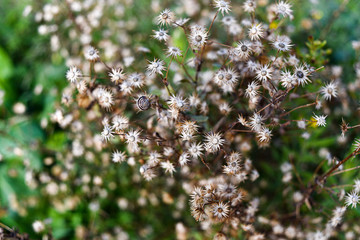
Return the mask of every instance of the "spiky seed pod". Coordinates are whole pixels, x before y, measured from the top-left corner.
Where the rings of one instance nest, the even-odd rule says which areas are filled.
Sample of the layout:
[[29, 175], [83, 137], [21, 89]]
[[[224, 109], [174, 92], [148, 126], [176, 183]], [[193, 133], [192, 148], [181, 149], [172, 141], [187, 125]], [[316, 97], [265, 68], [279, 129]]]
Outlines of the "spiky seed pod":
[[136, 103], [138, 108], [142, 111], [148, 110], [149, 109], [151, 105], [150, 100], [148, 97], [143, 95], [144, 96], [140, 96], [137, 100]]

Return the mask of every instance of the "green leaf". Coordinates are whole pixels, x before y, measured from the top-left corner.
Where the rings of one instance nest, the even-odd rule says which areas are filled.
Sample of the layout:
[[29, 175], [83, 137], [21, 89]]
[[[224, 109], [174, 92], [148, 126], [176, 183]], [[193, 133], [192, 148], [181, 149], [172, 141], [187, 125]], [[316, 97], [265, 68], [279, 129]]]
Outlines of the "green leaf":
[[[185, 51], [187, 47], [188, 42], [184, 33], [181, 28], [177, 28], [173, 31], [172, 35], [173, 43], [174, 41], [174, 46], [179, 48], [183, 51]], [[184, 52], [183, 53], [184, 55]]]
[[11, 75], [13, 71], [13, 67], [12, 62], [10, 58], [6, 52], [1, 48], [0, 49], [0, 81], [8, 79]]
[[8, 137], [2, 135], [0, 138], [0, 154], [2, 154], [5, 159], [8, 158], [12, 158], [16, 156], [14, 153], [13, 149], [17, 146], [16, 142]]
[[9, 184], [8, 179], [6, 176], [7, 174], [5, 170], [6, 170], [5, 168], [1, 168], [0, 175], [0, 184], [1, 186], [0, 191], [1, 195], [0, 193], [1, 198], [0, 199], [1, 203], [5, 205], [9, 203], [9, 196], [13, 194], [14, 194], [14, 192], [13, 187], [12, 189], [10, 182]]
[[198, 115], [190, 115], [191, 118], [197, 122], [207, 122], [208, 120], [208, 116]]
[[48, 139], [46, 143], [46, 147], [51, 150], [58, 151], [62, 151], [60, 150], [64, 149], [66, 140], [66, 134], [63, 132], [56, 132], [48, 137]]
[[33, 121], [28, 120], [24, 119], [26, 120], [22, 120], [17, 123], [16, 123], [10, 127], [9, 134], [11, 136], [18, 141], [22, 143], [27, 144], [31, 143], [35, 140], [43, 140], [44, 138], [44, 134], [39, 126]]

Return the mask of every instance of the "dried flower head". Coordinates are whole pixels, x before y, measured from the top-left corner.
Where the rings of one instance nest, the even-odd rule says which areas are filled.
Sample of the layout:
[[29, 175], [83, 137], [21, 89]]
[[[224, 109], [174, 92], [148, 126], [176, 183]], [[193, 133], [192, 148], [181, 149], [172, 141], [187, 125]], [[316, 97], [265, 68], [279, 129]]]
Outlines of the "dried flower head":
[[264, 37], [264, 31], [263, 27], [261, 23], [256, 24], [252, 25], [248, 32], [248, 34], [252, 41], [256, 40], [260, 40], [259, 39]]
[[299, 86], [301, 84], [303, 86], [308, 83], [311, 82], [309, 78], [308, 79], [309, 73], [310, 72], [306, 69], [305, 65], [300, 65], [296, 67], [295, 70], [294, 76], [298, 82]]
[[274, 42], [272, 43], [275, 49], [282, 52], [286, 52], [289, 51], [292, 45], [291, 46], [291, 41], [289, 37], [287, 36], [277, 36]]
[[99, 55], [99, 51], [93, 47], [91, 46], [89, 46], [85, 48], [85, 54], [84, 52], [85, 58], [89, 61], [94, 62], [100, 59]]
[[322, 87], [321, 88], [320, 90], [323, 95], [323, 98], [326, 100], [331, 100], [332, 97], [337, 97], [337, 85], [334, 83], [330, 83]]
[[254, 0], [246, 0], [243, 5], [244, 11], [250, 13], [255, 12], [256, 7], [257, 5], [256, 6], [256, 1]]
[[198, 50], [202, 48], [205, 44], [207, 41], [208, 37], [208, 33], [205, 28], [197, 25], [191, 28], [191, 33], [189, 37], [189, 41], [191, 45], [194, 50]]
[[115, 150], [112, 154], [112, 161], [116, 163], [121, 163], [125, 161], [126, 160], [126, 156], [125, 152], [120, 152], [122, 151]]
[[289, 2], [283, 1], [279, 1], [276, 5], [276, 12], [279, 16], [280, 15], [284, 17], [288, 17], [286, 16], [290, 17], [291, 20], [293, 18], [292, 13], [291, 4], [287, 3]]
[[213, 153], [219, 150], [222, 145], [224, 144], [225, 140], [221, 138], [221, 134], [220, 133], [216, 133], [210, 132], [212, 133], [205, 134], [205, 148], [207, 152]]
[[153, 37], [158, 40], [161, 41], [165, 41], [165, 42], [169, 39], [169, 35], [167, 33], [168, 31], [167, 30], [159, 29], [158, 31], [154, 31], [154, 33]]
[[228, 13], [229, 13], [231, 7], [229, 2], [225, 0], [214, 0], [215, 9], [216, 7], [220, 13], [221, 12], [223, 16], [225, 12]]
[[170, 9], [166, 9], [164, 10], [163, 10], [157, 18], [157, 24], [162, 25], [170, 25], [175, 19], [175, 15]]
[[221, 221], [227, 218], [229, 213], [229, 207], [228, 203], [220, 202], [213, 204], [212, 208], [212, 212], [214, 216], [215, 217], [220, 221]]
[[324, 115], [319, 116], [314, 114], [314, 116], [313, 116], [316, 122], [316, 126], [325, 126], [326, 124], [326, 117], [328, 116]]
[[175, 47], [168, 47], [167, 52], [167, 57], [175, 57], [175, 58], [179, 56], [182, 56], [181, 50], [179, 48]]
[[347, 206], [351, 206], [352, 208], [356, 208], [357, 204], [359, 204], [360, 202], [360, 196], [355, 191], [351, 191], [353, 192], [348, 193], [346, 197], [345, 198], [345, 205]]
[[69, 82], [73, 83], [77, 83], [79, 79], [82, 75], [81, 71], [75, 66], [71, 66], [69, 70], [66, 73], [66, 77]]
[[156, 74], [163, 75], [162, 71], [165, 70], [164, 62], [161, 60], [154, 59], [154, 61], [150, 61], [147, 67], [147, 72], [148, 70], [149, 75]]
[[259, 68], [256, 72], [257, 76], [256, 74], [256, 79], [261, 80], [259, 81], [264, 81], [271, 80], [272, 76], [272, 74], [273, 70], [269, 64], [265, 65], [264, 65]]
[[117, 84], [121, 81], [125, 79], [126, 77], [126, 75], [124, 74], [122, 69], [120, 68], [112, 68], [110, 73], [109, 74], [110, 78], [111, 76], [111, 81]]

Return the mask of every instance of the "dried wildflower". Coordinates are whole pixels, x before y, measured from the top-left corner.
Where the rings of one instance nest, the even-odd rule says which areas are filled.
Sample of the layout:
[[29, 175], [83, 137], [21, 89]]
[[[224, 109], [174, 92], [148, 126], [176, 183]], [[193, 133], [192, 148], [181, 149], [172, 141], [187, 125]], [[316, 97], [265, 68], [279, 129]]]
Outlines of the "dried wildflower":
[[184, 121], [180, 126], [181, 130], [181, 137], [183, 141], [190, 141], [193, 137], [193, 135], [197, 132], [198, 126], [197, 124], [196, 126], [196, 122], [190, 121], [186, 120], [188, 121]]
[[165, 70], [164, 62], [161, 60], [154, 59], [154, 61], [150, 61], [147, 67], [147, 71], [149, 72], [149, 75], [156, 74], [163, 75], [162, 71]]
[[157, 18], [157, 24], [160, 25], [169, 25], [173, 22], [175, 18], [175, 14], [169, 9], [164, 9], [166, 10], [163, 10]]
[[354, 183], [353, 187], [355, 192], [358, 193], [360, 193], [360, 179], [356, 179], [354, 182]]
[[188, 164], [187, 163], [190, 161], [190, 157], [189, 153], [185, 152], [181, 154], [179, 158], [179, 162], [180, 166], [184, 166]]
[[314, 114], [314, 118], [316, 122], [316, 126], [325, 126], [326, 124], [326, 117], [328, 116], [324, 115], [318, 116]]
[[243, 41], [242, 43], [241, 41], [237, 43], [236, 52], [237, 56], [240, 57], [241, 60], [247, 60], [249, 57], [252, 51], [252, 47], [251, 42], [247, 41]]
[[240, 161], [242, 156], [239, 152], [233, 152], [229, 155], [228, 159], [228, 163], [230, 163], [236, 161]]
[[250, 122], [249, 124], [252, 130], [259, 131], [261, 129], [262, 125], [263, 118], [262, 117], [260, 114], [254, 113], [254, 115], [253, 116], [249, 118]]
[[87, 82], [85, 81], [79, 81], [76, 83], [76, 87], [79, 93], [81, 94], [85, 94], [88, 88], [87, 86]]
[[203, 154], [202, 152], [204, 149], [201, 143], [191, 143], [190, 147], [188, 149], [189, 154], [194, 158], [196, 159], [202, 155]]
[[215, 5], [215, 8], [219, 9], [217, 10], [222, 13], [223, 16], [226, 11], [227, 15], [228, 13], [229, 12], [231, 7], [229, 2], [228, 2], [224, 0], [214, 0]]
[[297, 66], [299, 63], [299, 61], [295, 55], [290, 55], [288, 59], [287, 58], [287, 63], [292, 66]]
[[231, 161], [233, 162], [228, 162], [226, 166], [225, 164], [223, 167], [223, 172], [228, 175], [233, 175], [237, 174], [240, 170], [241, 169], [239, 161]]
[[177, 26], [183, 27], [190, 19], [191, 18], [179, 18], [181, 19], [177, 19], [174, 23], [174, 24], [172, 25]]
[[205, 192], [203, 189], [204, 188], [199, 187], [195, 187], [192, 192], [190, 196], [190, 203], [193, 205], [200, 205], [202, 208], [202, 206], [204, 203], [204, 197], [203, 199]]
[[264, 65], [259, 68], [256, 72], [257, 76], [256, 74], [256, 79], [260, 80], [261, 81], [266, 81], [271, 79], [272, 78], [272, 74], [273, 70], [269, 64], [265, 65]]
[[311, 82], [309, 78], [308, 79], [309, 73], [305, 66], [304, 65], [300, 65], [295, 68], [295, 72], [294, 76], [298, 82], [299, 86], [301, 84], [303, 86], [308, 83]]
[[250, 13], [255, 12], [256, 6], [256, 1], [254, 0], [248, 0], [246, 1], [245, 1], [243, 5], [244, 11]]
[[317, 110], [321, 109], [322, 105], [322, 101], [321, 100], [317, 100], [316, 103], [315, 107]]
[[169, 35], [167, 33], [168, 31], [167, 30], [159, 29], [158, 31], [154, 31], [155, 34], [152, 36], [156, 39], [160, 41], [165, 41], [165, 42], [169, 39]]
[[281, 77], [280, 81], [283, 87], [288, 88], [288, 89], [296, 86], [298, 83], [295, 77], [291, 73], [290, 71], [286, 70], [281, 72]]
[[264, 46], [261, 41], [255, 41], [253, 42], [252, 43], [252, 49], [254, 53], [258, 55], [262, 54], [264, 50]]
[[99, 55], [99, 51], [93, 47], [92, 46], [88, 46], [85, 50], [85, 54], [84, 52], [85, 58], [89, 61], [94, 62], [100, 59]]
[[103, 141], [109, 141], [110, 138], [114, 138], [114, 137], [112, 129], [109, 125], [105, 125], [102, 132], [101, 133], [101, 137]]
[[225, 141], [225, 140], [221, 138], [221, 134], [220, 133], [216, 133], [210, 132], [212, 133], [205, 134], [205, 147], [206, 151], [212, 153], [218, 151]]
[[282, 15], [283, 17], [287, 17], [287, 16], [291, 18], [293, 17], [292, 15], [292, 11], [291, 6], [288, 2], [284, 1], [279, 1], [276, 5], [276, 12], [278, 15]]
[[321, 89], [320, 90], [323, 95], [324, 99], [327, 100], [331, 100], [332, 97], [337, 97], [337, 85], [334, 83], [330, 83], [325, 86], [321, 87]]
[[345, 198], [345, 204], [347, 207], [351, 206], [352, 208], [356, 208], [357, 204], [360, 203], [360, 196], [355, 191], [351, 191], [353, 192], [348, 193], [346, 197]]
[[148, 162], [149, 166], [155, 166], [160, 162], [162, 155], [156, 151], [153, 151], [149, 153], [149, 157]]
[[191, 209], [191, 213], [195, 220], [197, 221], [201, 221], [205, 220], [205, 216], [206, 216], [204, 209], [200, 207], [192, 207]]
[[247, 126], [247, 122], [245, 118], [245, 116], [244, 118], [241, 114], [237, 117], [239, 118], [237, 119], [239, 123], [243, 125], [243, 126]]
[[360, 139], [356, 139], [354, 143], [353, 144], [355, 147], [355, 151], [359, 151], [360, 149]]
[[181, 50], [179, 48], [175, 47], [168, 47], [167, 52], [167, 57], [175, 57], [175, 58], [179, 56], [182, 56]]
[[38, 220], [34, 222], [33, 222], [32, 226], [35, 232], [38, 233], [43, 232], [45, 230], [45, 226], [43, 222]]
[[298, 128], [303, 129], [307, 128], [306, 127], [306, 122], [303, 120], [299, 121], [297, 123]]
[[126, 117], [118, 115], [117, 115], [113, 117], [112, 121], [112, 125], [113, 129], [117, 130], [115, 131], [120, 131], [126, 129], [129, 125], [129, 119]]
[[275, 40], [272, 44], [274, 46], [276, 50], [283, 52], [285, 52], [289, 51], [292, 45], [291, 46], [291, 41], [289, 37], [287, 36], [277, 36]]
[[125, 152], [120, 152], [122, 151], [115, 150], [112, 154], [112, 161], [116, 163], [121, 163], [125, 161], [126, 160], [126, 156]]
[[161, 167], [165, 170], [166, 173], [170, 173], [172, 176], [175, 171], [176, 171], [174, 166], [168, 159], [166, 162], [162, 162], [160, 163]]
[[132, 129], [125, 134], [126, 143], [134, 150], [136, 150], [138, 148], [138, 144], [140, 141], [140, 131], [138, 130], [134, 130]]
[[235, 185], [234, 185], [230, 183], [228, 184], [220, 184], [219, 187], [219, 192], [222, 197], [226, 199], [231, 199], [236, 196], [237, 191]]
[[69, 70], [66, 73], [66, 77], [69, 82], [73, 83], [77, 83], [79, 78], [83, 75], [82, 74], [80, 70], [75, 66], [71, 66]]
[[120, 85], [120, 89], [124, 94], [128, 94], [132, 92], [133, 90], [133, 86], [130, 82], [126, 80], [127, 81], [123, 81]]
[[259, 92], [258, 91], [259, 87], [260, 89], [260, 85], [259, 85], [254, 81], [250, 83], [247, 88], [245, 92], [245, 96], [249, 98], [253, 98], [257, 96]]
[[229, 26], [228, 27], [236, 23], [236, 21], [234, 17], [230, 16], [226, 16], [222, 18], [222, 22], [225, 26]]
[[261, 131], [258, 131], [257, 136], [258, 137], [260, 142], [264, 142], [266, 143], [270, 141], [272, 134], [271, 135], [271, 130], [270, 130], [267, 128], [264, 127], [259, 130]]
[[229, 211], [229, 207], [228, 203], [225, 203], [221, 201], [220, 202], [213, 204], [212, 208], [212, 212], [215, 217], [219, 220], [223, 220], [228, 217]]
[[114, 103], [114, 101], [112, 93], [102, 88], [99, 88], [96, 94], [97, 99], [100, 106], [106, 109], [110, 109]]
[[170, 96], [170, 99], [168, 101], [169, 106], [180, 111], [183, 111], [187, 109], [188, 108], [188, 104], [187, 100], [183, 98], [180, 96]]
[[202, 48], [205, 44], [208, 38], [208, 33], [205, 28], [204, 28], [200, 26], [193, 26], [191, 29], [191, 33], [189, 37], [189, 41], [191, 45], [194, 50], [198, 50]]
[[201, 101], [199, 97], [196, 95], [194, 94], [190, 96], [189, 99], [189, 105], [193, 107], [198, 107], [199, 104], [200, 106]]
[[223, 70], [219, 70], [216, 74], [214, 78], [215, 83], [219, 85], [220, 86], [227, 84], [233, 85], [234, 84], [238, 81], [239, 76], [237, 72], [232, 68], [230, 68]]
[[257, 23], [259, 24], [252, 25], [248, 32], [249, 36], [250, 37], [252, 41], [256, 40], [260, 40], [259, 39], [264, 37], [264, 31], [263, 27], [261, 23]]
[[225, 103], [222, 103], [219, 107], [220, 112], [225, 115], [227, 115], [231, 112], [231, 108], [230, 106], [227, 102], [223, 102]]
[[146, 179], [144, 180], [151, 181], [154, 177], [155, 179], [156, 175], [154, 169], [150, 167], [146, 164], [143, 164], [145, 165], [141, 166], [139, 170], [141, 175]]
[[260, 175], [259, 172], [255, 169], [251, 171], [250, 180], [254, 182], [255, 181], [259, 178]]
[[117, 84], [121, 81], [125, 79], [126, 77], [126, 75], [124, 74], [122, 69], [121, 68], [115, 69], [117, 68], [112, 68], [110, 73], [109, 74], [110, 78], [111, 76], [111, 81]]
[[333, 216], [342, 217], [346, 210], [346, 207], [336, 207], [333, 212]]
[[144, 75], [141, 73], [133, 73], [128, 77], [127, 82], [131, 84], [131, 86], [136, 87], [138, 88], [143, 86], [144, 84]]

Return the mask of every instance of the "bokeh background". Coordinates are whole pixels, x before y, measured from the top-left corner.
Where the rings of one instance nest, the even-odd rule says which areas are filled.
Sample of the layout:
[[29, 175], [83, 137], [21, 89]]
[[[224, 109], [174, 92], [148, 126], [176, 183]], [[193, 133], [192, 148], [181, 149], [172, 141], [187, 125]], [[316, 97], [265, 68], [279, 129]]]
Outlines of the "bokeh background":
[[[2, 0], [0, 7], [0, 222], [23, 233], [28, 233], [32, 239], [40, 239], [41, 235], [34, 232], [32, 225], [36, 220], [44, 221], [55, 239], [81, 239], [85, 226], [97, 236], [106, 239], [117, 234], [118, 239], [175, 239], [175, 228], [181, 228], [180, 222], [186, 226], [192, 239], [202, 239], [198, 224], [190, 215], [186, 196], [177, 190], [181, 184], [170, 179], [148, 183], [138, 179], [134, 169], [126, 165], [113, 167], [109, 164], [97, 163], [99, 156], [107, 158], [106, 152], [86, 159], [77, 158], [69, 163], [66, 159], [72, 145], [71, 139], [67, 131], [51, 121], [51, 116], [61, 104], [63, 90], [68, 84], [64, 75], [69, 65], [80, 61], [82, 46], [89, 43], [98, 47], [110, 62], [120, 58], [142, 58], [142, 53], [131, 50], [143, 46], [155, 52], [164, 52], [149, 36], [155, 28], [154, 19], [160, 11], [166, 8], [191, 13], [191, 9], [183, 9], [185, 5], [196, 1], [196, 7], [210, 9], [208, 0], [161, 1], [139, 0], [87, 1], [81, 3], [89, 5], [88, 9], [67, 1], [19, 0]], [[314, 65], [342, 66], [341, 80], [346, 84], [355, 80], [354, 65], [359, 59], [352, 47], [352, 41], [360, 40], [360, 2], [356, 0], [293, 0], [294, 19], [288, 26], [292, 40], [298, 52], [310, 60], [315, 58]], [[281, 184], [281, 178], [272, 167], [273, 162], [282, 163], [290, 158], [303, 160], [298, 165], [319, 160], [319, 149], [329, 149], [339, 157], [344, 156], [350, 148], [337, 144], [337, 138], [340, 134], [341, 116], [335, 114], [328, 118], [329, 128], [316, 130], [308, 141], [292, 141], [297, 135], [289, 136], [282, 142], [274, 143], [276, 147], [260, 152], [254, 158], [267, 158], [264, 162], [255, 163], [262, 177], [273, 181], [262, 183], [270, 196]], [[96, 176], [101, 176], [106, 194], [100, 190], [94, 195], [84, 193], [84, 188], [74, 180], [84, 176], [83, 168], [88, 168], [88, 176], [92, 179]], [[91, 29], [81, 29], [75, 22], [79, 15], [94, 21]], [[307, 45], [310, 36], [324, 46], [319, 50], [310, 51]], [[273, 212], [272, 208], [283, 200], [280, 194], [274, 194], [266, 211]], [[359, 116], [352, 107], [347, 116], [355, 125]], [[232, 1], [234, 8], [231, 15], [244, 14], [234, 6], [241, 6], [242, 1]], [[50, 192], [54, 181], [61, 193], [53, 197]], [[354, 93], [349, 104], [358, 105], [358, 94]], [[73, 181], [64, 181], [63, 171], [68, 173]], [[353, 173], [342, 177], [341, 182], [354, 177]], [[312, 172], [303, 172], [304, 179], [312, 177]], [[73, 172], [65, 171], [67, 164], [72, 164]], [[324, 206], [333, 204], [331, 200], [321, 202]], [[354, 217], [359, 216], [360, 210], [353, 210]], [[202, 15], [194, 14], [193, 19], [200, 19]], [[265, 11], [257, 14], [267, 17]], [[101, 10], [95, 11], [100, 4]], [[116, 184], [115, 188], [108, 183]], [[349, 166], [356, 164], [352, 161]]]

